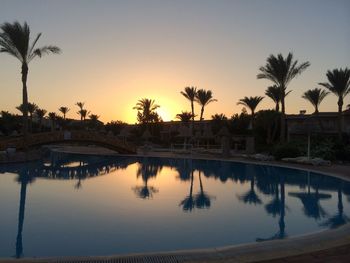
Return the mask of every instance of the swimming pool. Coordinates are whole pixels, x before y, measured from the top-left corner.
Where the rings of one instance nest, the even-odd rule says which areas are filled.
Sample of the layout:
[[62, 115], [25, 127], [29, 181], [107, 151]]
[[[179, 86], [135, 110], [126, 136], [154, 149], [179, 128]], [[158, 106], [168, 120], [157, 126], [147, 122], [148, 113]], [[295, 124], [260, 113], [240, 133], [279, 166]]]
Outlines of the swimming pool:
[[346, 223], [350, 212], [350, 183], [337, 178], [300, 170], [270, 166], [223, 161], [140, 157], [108, 157], [53, 153], [46, 161], [32, 163], [0, 166], [0, 258], [15, 257], [92, 256], [214, 247], [279, 239], [336, 227]]

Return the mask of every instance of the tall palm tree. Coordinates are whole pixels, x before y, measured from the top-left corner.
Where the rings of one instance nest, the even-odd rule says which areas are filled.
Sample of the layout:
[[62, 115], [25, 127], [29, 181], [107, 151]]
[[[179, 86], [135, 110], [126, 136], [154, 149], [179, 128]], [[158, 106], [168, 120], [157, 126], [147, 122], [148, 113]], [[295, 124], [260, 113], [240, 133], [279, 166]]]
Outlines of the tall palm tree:
[[320, 104], [325, 97], [330, 93], [326, 91], [319, 88], [314, 88], [316, 89], [311, 89], [306, 91], [301, 97], [307, 100], [314, 106], [315, 110], [315, 114], [316, 114], [320, 111], [318, 109]]
[[185, 97], [185, 98], [189, 100], [191, 104], [192, 120], [192, 127], [191, 125], [192, 133], [193, 133], [194, 120], [195, 116], [194, 107], [194, 101], [196, 100], [197, 88], [195, 87], [185, 87], [184, 91], [179, 92]]
[[257, 76], [258, 79], [267, 79], [272, 81], [276, 85], [281, 88], [281, 105], [282, 109], [281, 122], [281, 141], [285, 141], [285, 99], [287, 91], [288, 85], [294, 78], [303, 72], [306, 68], [310, 66], [310, 62], [304, 62], [298, 65], [298, 61], [293, 59], [293, 54], [289, 52], [285, 59], [282, 54], [278, 54], [277, 56], [271, 55], [267, 58], [267, 62], [265, 66], [259, 68], [260, 72]]
[[45, 109], [41, 109], [40, 108], [36, 109], [36, 112], [35, 112], [38, 119], [39, 125], [39, 129], [41, 132], [42, 128], [42, 123], [43, 119], [45, 116], [47, 112]]
[[242, 100], [241, 98], [237, 104], [238, 105], [242, 105], [248, 107], [251, 111], [252, 124], [253, 126], [255, 115], [255, 110], [258, 105], [263, 99], [265, 97], [258, 96], [252, 97], [252, 96], [250, 97], [244, 97]]
[[[279, 106], [281, 102], [281, 98], [282, 94], [281, 88], [275, 85], [271, 86], [270, 86], [266, 89], [265, 94], [267, 96], [274, 101], [276, 105], [275, 108], [276, 111], [279, 112]], [[286, 93], [285, 96], [286, 97], [291, 91], [290, 91]]]
[[66, 114], [71, 110], [67, 107], [62, 107], [64, 106], [60, 107], [58, 110], [63, 114], [63, 119], [66, 120]]
[[156, 109], [160, 107], [159, 105], [155, 104], [155, 100], [151, 99], [144, 98], [139, 100], [138, 101], [133, 109], [135, 109], [138, 111], [137, 118], [140, 123], [146, 123], [157, 122], [158, 119], [159, 121], [159, 116], [157, 112], [156, 113]]
[[203, 117], [205, 106], [206, 106], [212, 102], [218, 101], [215, 99], [213, 99], [212, 92], [213, 91], [209, 90], [199, 89], [196, 94], [195, 99], [197, 103], [201, 106], [200, 121], [204, 120], [203, 119]]
[[344, 102], [344, 97], [345, 99], [346, 95], [350, 93], [350, 69], [346, 68], [345, 69], [339, 68], [341, 69], [335, 69], [332, 71], [328, 70], [326, 75], [328, 80], [328, 83], [319, 83], [319, 85], [321, 85], [325, 87], [334, 94], [338, 97], [338, 133], [339, 137], [341, 137], [342, 129], [342, 110]]
[[58, 47], [50, 45], [36, 48], [36, 44], [41, 36], [41, 32], [35, 37], [34, 41], [30, 45], [30, 28], [26, 22], [22, 25], [17, 21], [13, 23], [5, 23], [0, 26], [1, 31], [0, 34], [0, 52], [6, 53], [18, 59], [21, 63], [22, 87], [23, 113], [23, 132], [25, 140], [27, 136], [28, 130], [28, 103], [27, 80], [28, 72], [29, 68], [28, 66], [31, 61], [36, 58], [40, 58], [44, 55], [52, 53], [56, 54], [60, 53], [60, 49]]

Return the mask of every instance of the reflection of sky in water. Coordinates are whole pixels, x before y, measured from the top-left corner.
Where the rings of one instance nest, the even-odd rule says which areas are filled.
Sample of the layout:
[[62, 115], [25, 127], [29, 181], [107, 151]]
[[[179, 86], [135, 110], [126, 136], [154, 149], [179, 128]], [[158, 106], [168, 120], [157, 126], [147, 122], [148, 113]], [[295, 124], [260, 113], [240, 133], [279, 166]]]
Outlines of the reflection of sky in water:
[[337, 226], [346, 222], [349, 208], [350, 184], [335, 178], [290, 169], [215, 161], [197, 161], [193, 160], [121, 157], [117, 158], [85, 157], [74, 155], [54, 155], [43, 163], [0, 166], [0, 207], [1, 211], [0, 232], [0, 257], [25, 256], [50, 256], [105, 255], [124, 253], [212, 247], [282, 238]]

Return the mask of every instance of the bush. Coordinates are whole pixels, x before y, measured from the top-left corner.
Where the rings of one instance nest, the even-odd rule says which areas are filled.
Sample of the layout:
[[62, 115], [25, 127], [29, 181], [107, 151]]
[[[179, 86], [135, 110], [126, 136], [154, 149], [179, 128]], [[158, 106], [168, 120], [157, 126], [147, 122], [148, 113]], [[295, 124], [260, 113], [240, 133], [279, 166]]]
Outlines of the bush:
[[302, 155], [302, 152], [296, 143], [287, 143], [283, 144], [277, 145], [273, 151], [273, 156], [274, 156], [276, 160], [280, 160], [284, 158], [294, 158]]
[[321, 158], [327, 160], [333, 161], [336, 159], [336, 155], [335, 146], [334, 142], [328, 139], [324, 140], [324, 141], [317, 144], [313, 147], [312, 146], [311, 156], [314, 158]]

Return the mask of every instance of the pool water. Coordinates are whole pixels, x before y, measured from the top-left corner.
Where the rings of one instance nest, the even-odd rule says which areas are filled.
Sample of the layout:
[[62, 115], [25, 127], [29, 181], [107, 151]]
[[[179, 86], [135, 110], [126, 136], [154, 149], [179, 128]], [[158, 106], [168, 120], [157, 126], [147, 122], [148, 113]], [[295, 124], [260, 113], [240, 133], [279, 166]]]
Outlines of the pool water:
[[44, 161], [32, 163], [0, 166], [0, 258], [17, 257], [92, 256], [214, 247], [285, 238], [336, 227], [348, 222], [350, 213], [350, 183], [336, 178], [305, 171], [269, 166], [220, 161], [140, 157], [104, 157], [54, 153]]

